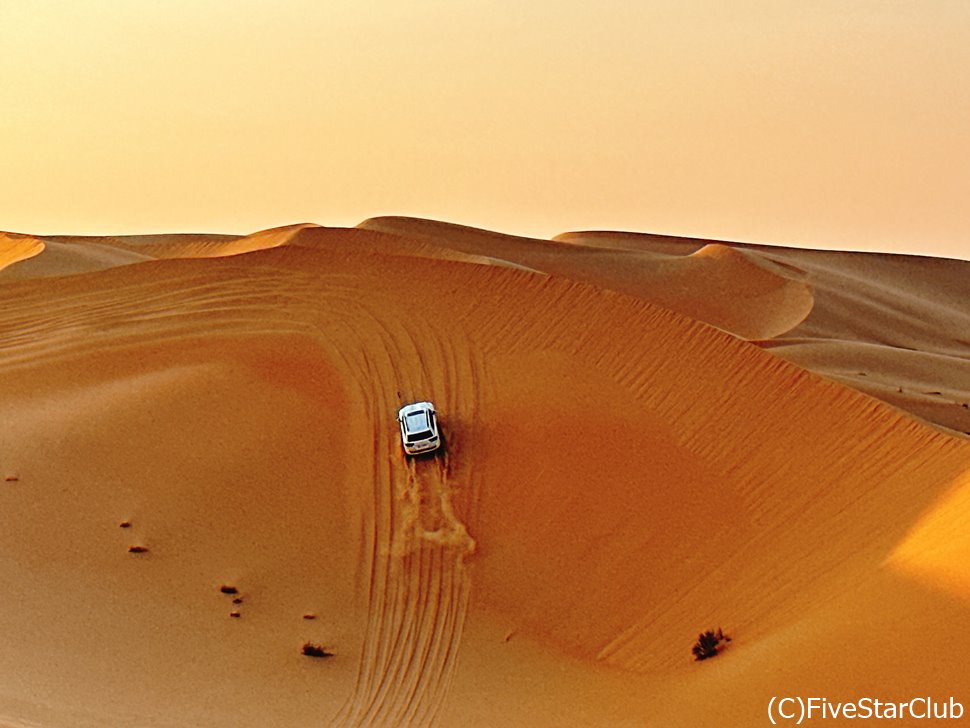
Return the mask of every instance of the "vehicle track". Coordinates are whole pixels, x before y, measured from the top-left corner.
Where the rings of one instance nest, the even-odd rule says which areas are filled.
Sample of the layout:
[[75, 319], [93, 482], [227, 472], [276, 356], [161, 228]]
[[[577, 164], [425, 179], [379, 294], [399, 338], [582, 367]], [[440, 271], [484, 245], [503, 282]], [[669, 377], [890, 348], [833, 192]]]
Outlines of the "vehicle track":
[[[470, 587], [464, 561], [475, 545], [453, 507], [449, 454], [406, 460], [400, 450], [394, 411], [406, 393], [428, 392], [436, 374], [447, 383], [454, 375], [441, 373], [451, 364], [443, 352], [448, 346], [426, 348], [407, 329], [386, 324], [378, 311], [368, 310], [368, 318], [380, 335], [379, 351], [369, 350], [357, 359], [357, 374], [376, 433], [372, 457], [374, 517], [369, 551], [368, 610], [366, 630], [354, 692], [331, 725], [338, 726], [433, 726], [455, 669]], [[402, 390], [391, 391], [387, 383], [389, 370]], [[421, 362], [415, 371], [404, 371], [400, 362]]]

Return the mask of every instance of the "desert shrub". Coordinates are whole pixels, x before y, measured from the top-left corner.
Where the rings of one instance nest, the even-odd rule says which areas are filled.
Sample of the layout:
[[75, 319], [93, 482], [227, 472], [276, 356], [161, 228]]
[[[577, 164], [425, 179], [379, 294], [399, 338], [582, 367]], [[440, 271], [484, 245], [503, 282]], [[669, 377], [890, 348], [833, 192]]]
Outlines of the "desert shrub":
[[708, 630], [700, 634], [697, 641], [692, 648], [692, 653], [696, 661], [704, 660], [715, 656], [718, 654], [721, 642], [730, 642], [731, 638], [723, 634], [721, 627], [716, 630]]
[[333, 653], [328, 652], [321, 646], [307, 641], [302, 648], [302, 654], [307, 656], [323, 658], [333, 656]]

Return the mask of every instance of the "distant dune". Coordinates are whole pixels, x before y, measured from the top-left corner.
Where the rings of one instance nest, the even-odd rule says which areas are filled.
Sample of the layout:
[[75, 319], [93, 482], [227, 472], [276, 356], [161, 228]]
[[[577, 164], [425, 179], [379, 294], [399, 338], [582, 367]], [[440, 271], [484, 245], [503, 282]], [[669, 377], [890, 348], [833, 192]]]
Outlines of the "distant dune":
[[434, 241], [441, 246], [479, 255], [488, 254], [554, 275], [558, 275], [638, 297], [679, 311], [745, 338], [769, 338], [789, 330], [802, 321], [812, 308], [811, 288], [788, 270], [723, 245], [702, 246], [689, 255], [669, 256], [648, 250], [610, 249], [573, 243], [567, 247], [552, 241], [511, 237], [444, 223], [404, 218], [375, 218], [362, 223], [361, 227]]
[[29, 259], [40, 254], [45, 248], [45, 244], [40, 240], [34, 237], [9, 233], [0, 233], [0, 271], [13, 265]]
[[[774, 264], [801, 271], [803, 281], [812, 287], [815, 303], [805, 320], [790, 330], [756, 342], [773, 353], [963, 435], [970, 431], [970, 346], [970, 262], [913, 256], [805, 250], [731, 243], [732, 249]], [[708, 241], [625, 233], [571, 233], [561, 238], [605, 249], [662, 250], [668, 255], [690, 256]]]
[[[99, 238], [0, 236], [0, 578], [7, 587], [0, 608], [0, 726], [85, 727], [535, 726], [763, 726], [772, 695], [961, 699], [970, 671], [958, 656], [970, 646], [964, 624], [970, 608], [970, 441], [970, 263], [900, 256], [810, 251], [625, 233], [568, 233], [554, 240], [527, 239], [426, 220], [376, 217], [351, 230], [300, 224], [244, 236], [188, 235]], [[409, 460], [402, 455], [395, 414], [401, 403], [428, 398], [437, 404], [448, 449], [439, 457]], [[720, 628], [732, 638], [718, 658], [695, 663], [690, 650], [701, 631]], [[301, 655], [304, 643], [318, 644], [330, 657]]]

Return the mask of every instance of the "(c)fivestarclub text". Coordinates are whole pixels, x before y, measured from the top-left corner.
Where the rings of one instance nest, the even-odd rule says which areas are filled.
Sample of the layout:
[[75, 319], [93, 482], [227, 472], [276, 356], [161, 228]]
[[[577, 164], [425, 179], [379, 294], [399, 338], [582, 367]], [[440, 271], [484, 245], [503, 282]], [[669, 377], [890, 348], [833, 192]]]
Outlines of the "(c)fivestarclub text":
[[951, 696], [944, 699], [936, 699], [926, 696], [915, 697], [905, 701], [888, 701], [870, 697], [864, 697], [851, 701], [835, 701], [822, 697], [792, 696], [773, 696], [768, 703], [768, 718], [772, 725], [800, 725], [807, 721], [842, 720], [900, 720], [962, 719], [965, 712], [963, 704]]

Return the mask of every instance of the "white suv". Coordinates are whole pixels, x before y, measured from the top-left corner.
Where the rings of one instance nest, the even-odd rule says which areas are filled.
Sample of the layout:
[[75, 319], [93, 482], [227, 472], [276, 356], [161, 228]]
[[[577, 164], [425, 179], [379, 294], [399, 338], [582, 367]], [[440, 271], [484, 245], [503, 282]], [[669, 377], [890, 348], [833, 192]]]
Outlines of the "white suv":
[[424, 401], [406, 405], [399, 410], [398, 415], [403, 447], [407, 454], [412, 455], [432, 452], [439, 448], [441, 444], [435, 408], [431, 402]]

